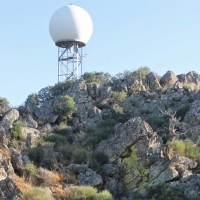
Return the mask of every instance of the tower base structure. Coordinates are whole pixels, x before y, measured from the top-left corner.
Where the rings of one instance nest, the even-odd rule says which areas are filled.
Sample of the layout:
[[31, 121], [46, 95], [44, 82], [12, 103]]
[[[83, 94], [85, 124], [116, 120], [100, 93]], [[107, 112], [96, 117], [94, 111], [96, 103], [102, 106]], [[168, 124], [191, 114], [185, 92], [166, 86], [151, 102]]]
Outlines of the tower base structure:
[[[81, 44], [78, 42], [63, 42], [65, 43], [60, 42], [55, 44], [58, 46], [58, 82], [62, 82], [66, 80], [77, 80], [82, 74], [82, 46], [84, 46], [81, 42]], [[80, 53], [79, 51], [78, 49], [80, 49]]]

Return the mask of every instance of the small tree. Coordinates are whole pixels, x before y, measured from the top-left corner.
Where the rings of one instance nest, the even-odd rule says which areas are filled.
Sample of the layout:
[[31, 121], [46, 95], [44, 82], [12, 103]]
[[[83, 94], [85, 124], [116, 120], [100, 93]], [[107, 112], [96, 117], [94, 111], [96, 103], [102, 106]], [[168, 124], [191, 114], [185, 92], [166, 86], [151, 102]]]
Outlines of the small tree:
[[33, 94], [30, 94], [27, 98], [25, 102], [25, 106], [28, 106], [32, 108], [37, 107], [35, 106], [39, 105], [39, 99], [37, 94], [35, 93], [31, 93]]
[[66, 96], [61, 97], [60, 101], [57, 105], [53, 107], [53, 112], [55, 115], [59, 115], [59, 121], [62, 122], [66, 122], [72, 119], [72, 114], [76, 112], [77, 109], [74, 107], [75, 103], [72, 97], [70, 97], [66, 95]]
[[3, 104], [3, 106], [8, 107], [9, 107], [9, 103], [7, 99], [2, 97], [0, 97], [0, 104]]
[[123, 102], [126, 98], [127, 95], [126, 92], [122, 91], [121, 92], [117, 91], [115, 92], [111, 92], [112, 96], [111, 98], [111, 102], [115, 104], [116, 102], [116, 104], [119, 103]]

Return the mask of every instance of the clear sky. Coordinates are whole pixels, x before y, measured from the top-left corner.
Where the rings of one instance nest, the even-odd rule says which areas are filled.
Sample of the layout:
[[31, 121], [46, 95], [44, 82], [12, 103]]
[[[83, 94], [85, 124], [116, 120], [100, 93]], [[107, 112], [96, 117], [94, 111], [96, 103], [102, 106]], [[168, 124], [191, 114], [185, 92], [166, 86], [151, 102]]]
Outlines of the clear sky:
[[84, 53], [88, 54], [83, 63], [83, 71], [101, 71], [108, 72], [114, 75], [125, 70], [134, 70], [141, 66], [147, 66], [153, 71], [162, 76], [167, 70], [171, 70], [176, 74], [186, 73], [193, 70], [200, 74], [200, 0], [128, 0], [124, 1], [120, 0], [111, 0], [107, 1], [103, 0], [44, 0], [40, 1], [22, 0], [0, 0], [0, 96], [8, 99], [12, 106], [17, 106], [23, 103], [28, 95], [34, 92], [38, 92], [42, 88], [49, 85], [54, 85], [57, 81], [57, 48], [54, 44], [49, 34], [49, 21], [52, 15], [57, 9], [70, 3], [77, 5], [85, 9], [90, 15], [93, 21], [94, 29], [92, 37], [84, 49]]

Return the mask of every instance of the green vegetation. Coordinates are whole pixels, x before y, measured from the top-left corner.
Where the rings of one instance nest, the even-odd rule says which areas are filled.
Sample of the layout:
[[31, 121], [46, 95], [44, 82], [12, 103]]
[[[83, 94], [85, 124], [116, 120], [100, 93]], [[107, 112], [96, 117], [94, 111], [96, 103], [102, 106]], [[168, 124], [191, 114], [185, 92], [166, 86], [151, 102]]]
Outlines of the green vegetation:
[[175, 140], [171, 142], [169, 142], [169, 146], [175, 153], [176, 154], [180, 156], [183, 156], [196, 160], [198, 159], [200, 154], [199, 155], [199, 150], [198, 148], [192, 141], [188, 140]]
[[92, 155], [92, 159], [89, 166], [93, 169], [98, 170], [99, 170], [101, 166], [107, 163], [108, 163], [109, 159], [107, 155], [106, 155], [102, 152], [95, 152], [93, 156]]
[[16, 121], [18, 122], [14, 122], [12, 125], [12, 128], [9, 130], [11, 138], [12, 139], [14, 139], [23, 140], [24, 138], [22, 134], [22, 128], [26, 125], [22, 122], [20, 121]]
[[28, 106], [32, 108], [38, 107], [36, 106], [39, 105], [40, 102], [39, 101], [38, 95], [35, 93], [33, 93], [29, 95], [28, 96], [25, 102], [25, 106]]
[[123, 115], [124, 114], [123, 109], [124, 108], [118, 105], [119, 104], [116, 104], [112, 105], [111, 109], [114, 115]]
[[127, 95], [126, 92], [122, 91], [121, 92], [117, 91], [113, 92], [110, 93], [112, 94], [111, 101], [113, 104], [117, 104], [123, 102], [126, 98]]
[[68, 143], [68, 139], [65, 137], [61, 135], [55, 134], [51, 134], [45, 137], [44, 138], [45, 141], [49, 141], [50, 142], [55, 143], [56, 146], [67, 145]]
[[146, 78], [146, 75], [150, 73], [151, 71], [149, 67], [145, 66], [146, 67], [141, 67], [134, 71], [133, 71], [132, 75], [135, 77], [139, 77], [143, 80], [147, 79]]
[[111, 194], [110, 195], [109, 191], [105, 190], [99, 193], [98, 194], [97, 189], [90, 186], [77, 186], [79, 187], [75, 187], [71, 188], [71, 193], [69, 197], [69, 200], [76, 200], [80, 199], [97, 200], [113, 200], [113, 198]]
[[94, 84], [94, 83], [102, 85], [108, 85], [112, 84], [112, 77], [109, 73], [97, 72], [85, 72], [83, 76], [82, 74], [82, 78], [86, 81], [86, 83]]
[[70, 97], [66, 95], [66, 96], [61, 97], [59, 104], [53, 107], [53, 112], [54, 114], [59, 116], [59, 121], [62, 122], [66, 122], [72, 119], [72, 114], [76, 112], [77, 109], [74, 107], [75, 103], [72, 97]]
[[191, 91], [198, 90], [199, 89], [197, 85], [195, 83], [191, 82], [192, 83], [186, 83], [185, 82], [184, 87], [189, 89]]
[[151, 116], [146, 119], [146, 122], [151, 126], [154, 131], [156, 131], [157, 128], [161, 128], [166, 122], [164, 118], [158, 115], [155, 115], [155, 114]]
[[54, 169], [55, 165], [57, 162], [56, 158], [54, 157], [52, 157], [53, 151], [53, 144], [49, 142], [44, 142], [35, 147], [30, 148], [28, 154], [31, 160], [32, 159], [36, 164], [48, 169]]
[[87, 149], [80, 148], [75, 149], [72, 153], [72, 156], [74, 160], [74, 161], [76, 164], [87, 163], [89, 159], [89, 151], [85, 150]]
[[177, 109], [176, 113], [176, 117], [179, 118], [180, 116], [182, 120], [183, 120], [186, 114], [190, 109], [190, 105], [188, 104], [186, 104], [181, 106]]
[[0, 104], [2, 104], [6, 107], [9, 107], [9, 103], [7, 99], [2, 97], [0, 97]]
[[190, 200], [190, 198], [185, 195], [184, 194], [182, 190], [177, 186], [171, 186], [167, 183], [162, 183], [158, 185], [150, 188], [148, 191], [147, 195], [148, 199], [157, 200]]
[[23, 194], [23, 199], [26, 200], [42, 200], [40, 199], [45, 200], [56, 200], [49, 194], [48, 194], [47, 190], [44, 188], [36, 187], [32, 187], [32, 188]]
[[38, 170], [35, 166], [34, 164], [30, 163], [29, 163], [25, 165], [24, 168], [26, 178], [30, 180], [34, 178], [39, 178], [39, 174]]

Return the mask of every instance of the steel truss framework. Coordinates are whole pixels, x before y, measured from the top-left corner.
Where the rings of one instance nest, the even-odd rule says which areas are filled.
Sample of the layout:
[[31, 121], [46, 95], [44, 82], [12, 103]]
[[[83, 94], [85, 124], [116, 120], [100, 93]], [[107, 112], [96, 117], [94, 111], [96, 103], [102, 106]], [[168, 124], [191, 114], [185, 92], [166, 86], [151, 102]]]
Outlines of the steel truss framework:
[[66, 80], [77, 80], [82, 74], [82, 48], [80, 48], [80, 54], [77, 50], [77, 52], [72, 52], [70, 48], [74, 46], [77, 47], [80, 45], [78, 43], [74, 42], [71, 43], [67, 43], [69, 44], [64, 47], [62, 46], [63, 47], [58, 46], [58, 82], [62, 82]]

